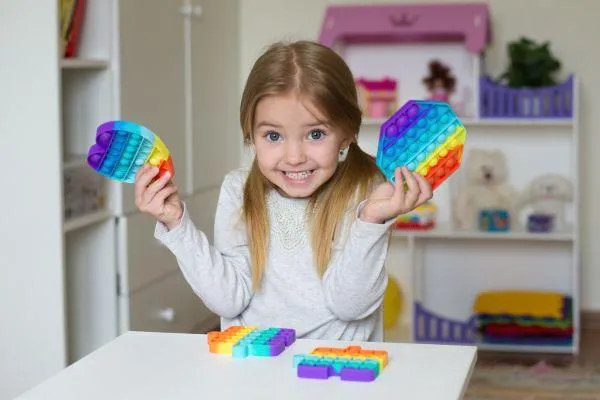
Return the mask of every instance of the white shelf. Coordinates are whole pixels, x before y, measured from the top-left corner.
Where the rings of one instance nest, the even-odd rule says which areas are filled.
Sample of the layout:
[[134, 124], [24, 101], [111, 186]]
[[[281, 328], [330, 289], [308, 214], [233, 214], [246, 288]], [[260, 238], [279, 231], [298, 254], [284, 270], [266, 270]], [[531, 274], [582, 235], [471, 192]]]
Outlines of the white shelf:
[[559, 353], [572, 354], [575, 348], [571, 345], [529, 345], [507, 344], [496, 344], [478, 343], [477, 345], [478, 349], [485, 351], [508, 352], [516, 352], [520, 353], [524, 352], [541, 353]]
[[67, 59], [61, 59], [61, 65], [62, 69], [70, 69], [93, 70], [100, 70], [108, 68], [109, 64], [107, 60], [91, 59], [69, 58]]
[[477, 240], [481, 239], [492, 240], [520, 240], [556, 242], [566, 242], [574, 240], [574, 234], [573, 230], [568, 228], [562, 232], [538, 233], [534, 233], [518, 230], [503, 232], [464, 231], [452, 229], [451, 225], [442, 223], [432, 229], [428, 230], [402, 230], [398, 229], [393, 231], [392, 235], [395, 237], [404, 237], [433, 238], [456, 239], [473, 239]]
[[[565, 118], [546, 119], [542, 118], [533, 119], [511, 118], [504, 119], [496, 118], [475, 118], [460, 118], [461, 122], [467, 127], [472, 126], [493, 127], [494, 126], [517, 127], [533, 127], [537, 126], [544, 127], [550, 126], [559, 127], [571, 127], [574, 123], [573, 119]], [[364, 127], [380, 127], [388, 118], [364, 118], [362, 125]]]
[[65, 221], [63, 229], [65, 233], [69, 232], [89, 226], [108, 219], [112, 217], [112, 214], [107, 210], [102, 210], [100, 211], [81, 216], [70, 219]]

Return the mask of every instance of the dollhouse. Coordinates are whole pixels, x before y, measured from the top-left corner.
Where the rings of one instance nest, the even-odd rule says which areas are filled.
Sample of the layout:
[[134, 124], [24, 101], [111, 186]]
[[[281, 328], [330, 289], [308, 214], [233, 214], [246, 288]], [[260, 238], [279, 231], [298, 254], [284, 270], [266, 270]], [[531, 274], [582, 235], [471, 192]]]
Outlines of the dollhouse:
[[[394, 231], [387, 262], [388, 272], [403, 286], [402, 293], [414, 307], [400, 317], [416, 342], [477, 344], [481, 349], [577, 353], [579, 342], [579, 211], [577, 206], [579, 173], [577, 162], [579, 155], [577, 82], [574, 76], [568, 76], [555, 84], [535, 87], [514, 87], [508, 81], [490, 77], [485, 70], [485, 52], [491, 38], [490, 5], [483, 3], [335, 5], [326, 9], [318, 41], [335, 50], [346, 60], [354, 75], [368, 80], [386, 77], [399, 83], [395, 94], [398, 107], [412, 99], [434, 99], [448, 102], [469, 131], [464, 154], [472, 148], [497, 149], [506, 154], [510, 184], [521, 191], [537, 176], [552, 172], [567, 177], [573, 185], [573, 202], [565, 213], [566, 222], [562, 229], [550, 231], [527, 229], [527, 215], [520, 214], [511, 219], [510, 230], [495, 222], [494, 229], [458, 230], [452, 209], [457, 195], [465, 185], [464, 167], [436, 189], [431, 207], [435, 207], [435, 220], [428, 221], [425, 229], [410, 229], [411, 220], [399, 221], [399, 228]], [[532, 306], [510, 307], [517, 298], [533, 302], [549, 296], [562, 308], [551, 310], [556, 325], [569, 327], [560, 330], [561, 340], [544, 340], [540, 337], [556, 330], [524, 328], [525, 322], [545, 320], [544, 310]], [[377, 118], [366, 111], [358, 143], [371, 154], [376, 154], [380, 129], [386, 118], [380, 111]], [[510, 69], [519, 68], [518, 60], [507, 60]], [[391, 332], [386, 332], [386, 340], [394, 340]]]
[[389, 117], [397, 109], [397, 98], [396, 94], [397, 86], [397, 82], [389, 77], [376, 80], [374, 79], [360, 78], [356, 80], [357, 91], [362, 112], [370, 118], [380, 118]]

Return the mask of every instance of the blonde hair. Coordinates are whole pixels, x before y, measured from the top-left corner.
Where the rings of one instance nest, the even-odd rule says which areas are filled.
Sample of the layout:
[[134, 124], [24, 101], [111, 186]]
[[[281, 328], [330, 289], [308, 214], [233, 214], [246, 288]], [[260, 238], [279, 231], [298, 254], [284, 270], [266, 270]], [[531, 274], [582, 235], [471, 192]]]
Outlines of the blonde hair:
[[[323, 276], [330, 261], [331, 251], [335, 236], [349, 206], [357, 205], [357, 200], [366, 196], [375, 177], [382, 177], [373, 157], [361, 150], [355, 142], [362, 122], [361, 111], [358, 104], [356, 88], [352, 74], [345, 62], [339, 55], [326, 46], [311, 41], [299, 41], [288, 43], [281, 42], [272, 45], [258, 58], [249, 75], [242, 97], [240, 111], [240, 121], [245, 144], [252, 144], [255, 109], [259, 101], [266, 96], [286, 94], [292, 92], [307, 98], [317, 107], [327, 120], [327, 124], [335, 128], [352, 140], [345, 161], [340, 163], [332, 177], [311, 196], [308, 209], [313, 256], [319, 276]], [[260, 171], [255, 158], [244, 188], [242, 213], [247, 228], [252, 267], [252, 283], [255, 290], [259, 288], [264, 272], [269, 242], [269, 222], [265, 198], [273, 186]], [[327, 207], [319, 206], [327, 203]]]

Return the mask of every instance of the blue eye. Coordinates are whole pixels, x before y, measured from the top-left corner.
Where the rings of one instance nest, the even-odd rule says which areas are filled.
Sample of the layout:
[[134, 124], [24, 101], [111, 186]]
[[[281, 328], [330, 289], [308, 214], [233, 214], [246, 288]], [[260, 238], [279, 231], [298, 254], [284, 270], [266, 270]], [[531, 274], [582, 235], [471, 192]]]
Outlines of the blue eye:
[[325, 136], [325, 132], [322, 131], [322, 130], [314, 129], [316, 130], [312, 130], [309, 134], [309, 138], [312, 140], [318, 140]]
[[280, 138], [280, 134], [278, 132], [270, 131], [265, 135], [268, 141], [275, 142]]

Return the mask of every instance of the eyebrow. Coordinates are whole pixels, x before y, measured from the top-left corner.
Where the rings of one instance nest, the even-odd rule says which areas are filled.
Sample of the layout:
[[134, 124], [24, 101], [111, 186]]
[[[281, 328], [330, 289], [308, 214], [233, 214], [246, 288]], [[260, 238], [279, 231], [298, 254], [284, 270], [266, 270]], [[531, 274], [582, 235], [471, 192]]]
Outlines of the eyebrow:
[[259, 128], [264, 126], [268, 127], [279, 128], [283, 127], [281, 125], [268, 121], [260, 121], [256, 126], [256, 128]]
[[[281, 128], [282, 128], [282, 126], [278, 124], [268, 121], [260, 121], [256, 126], [256, 128], [264, 127]], [[323, 122], [319, 121], [314, 121], [316, 122], [309, 123], [304, 125], [304, 127], [308, 127], [323, 126], [327, 126], [327, 124]]]

